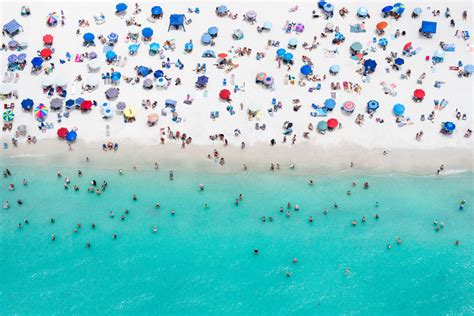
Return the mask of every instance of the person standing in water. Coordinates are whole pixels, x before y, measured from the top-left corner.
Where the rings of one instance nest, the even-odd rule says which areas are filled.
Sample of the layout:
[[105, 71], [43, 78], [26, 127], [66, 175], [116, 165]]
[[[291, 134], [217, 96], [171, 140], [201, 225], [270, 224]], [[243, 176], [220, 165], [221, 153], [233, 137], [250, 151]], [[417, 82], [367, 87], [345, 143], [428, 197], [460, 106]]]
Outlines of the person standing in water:
[[169, 175], [170, 181], [172, 181], [174, 177], [173, 171], [171, 170], [170, 169]]

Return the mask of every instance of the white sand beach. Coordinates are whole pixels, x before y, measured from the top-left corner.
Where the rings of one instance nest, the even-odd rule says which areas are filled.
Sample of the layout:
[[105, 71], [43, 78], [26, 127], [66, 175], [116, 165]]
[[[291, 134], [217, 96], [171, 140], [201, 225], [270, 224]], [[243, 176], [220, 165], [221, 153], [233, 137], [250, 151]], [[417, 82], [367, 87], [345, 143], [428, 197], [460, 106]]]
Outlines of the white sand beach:
[[[15, 159], [31, 155], [68, 157], [81, 160], [86, 156], [108, 161], [125, 158], [136, 164], [146, 161], [174, 160], [179, 166], [195, 163], [212, 168], [222, 168], [215, 160], [206, 158], [215, 149], [225, 158], [226, 168], [241, 168], [243, 163], [266, 169], [271, 162], [317, 169], [331, 168], [341, 170], [353, 162], [355, 168], [384, 171], [433, 172], [442, 163], [449, 169], [473, 169], [473, 137], [464, 137], [473, 126], [473, 78], [465, 76], [458, 77], [457, 67], [473, 63], [472, 39], [462, 37], [463, 31], [473, 32], [472, 1], [449, 2], [450, 18], [445, 17], [446, 2], [405, 2], [406, 10], [401, 18], [382, 17], [381, 9], [391, 3], [369, 2], [363, 4], [371, 18], [356, 17], [360, 2], [335, 2], [334, 16], [327, 21], [314, 1], [291, 2], [194, 2], [192, 10], [199, 6], [199, 13], [189, 13], [187, 2], [166, 1], [158, 3], [164, 10], [163, 19], [151, 19], [150, 9], [157, 4], [150, 1], [139, 2], [140, 12], [134, 15], [135, 3], [129, 1], [126, 13], [120, 16], [115, 13], [115, 2], [34, 2], [1, 1], [1, 25], [15, 18], [23, 29], [13, 40], [27, 43], [27, 48], [20, 52], [8, 48], [1, 51], [2, 76], [10, 77], [8, 56], [25, 52], [27, 64], [16, 79], [1, 84], [16, 90], [18, 98], [6, 98], [2, 104], [14, 104], [12, 129], [1, 133], [3, 159]], [[42, 90], [42, 82], [49, 77], [53, 82], [66, 81], [67, 95], [62, 100], [82, 98], [98, 103], [90, 111], [70, 110], [50, 111], [44, 121], [50, 128], [41, 129], [33, 111], [22, 111], [21, 100], [31, 98], [36, 106], [42, 103], [48, 107], [57, 94], [50, 96]], [[166, 88], [143, 89], [143, 76], [137, 84], [126, 83], [125, 77], [137, 78], [136, 66], [147, 66], [153, 71], [162, 70], [171, 83]], [[44, 48], [43, 37], [46, 33], [54, 37], [52, 58], [43, 64], [54, 63], [54, 70], [48, 74], [43, 70], [31, 75], [31, 60]], [[108, 65], [100, 35], [106, 38], [112, 32], [118, 34], [118, 41], [112, 48], [122, 62]], [[205, 50], [226, 54], [237, 67], [228, 72], [215, 66], [219, 58], [201, 58]], [[322, 108], [327, 98], [334, 98], [337, 106], [324, 117], [312, 117], [312, 103]], [[174, 13], [184, 14], [190, 23], [184, 25], [186, 30], [168, 30], [169, 16]], [[58, 138], [57, 131], [61, 127], [77, 130], [77, 140], [69, 151], [66, 141]], [[134, 27], [140, 32], [138, 53], [130, 56], [127, 35]], [[135, 121], [125, 123], [123, 114], [114, 110], [119, 101], [135, 109]], [[437, 22], [437, 33], [426, 39], [418, 31], [423, 20]], [[294, 55], [292, 66], [278, 65], [276, 50], [283, 48]], [[445, 51], [444, 62], [432, 63], [432, 56], [441, 49], [440, 42], [455, 45], [455, 52]], [[321, 134], [317, 130], [318, 121], [336, 118], [341, 126]], [[196, 79], [203, 74], [195, 71], [197, 63], [206, 64], [207, 88], [195, 88]], [[219, 29], [213, 45], [202, 45], [201, 37], [212, 25]], [[364, 76], [357, 72], [368, 58], [377, 62], [376, 72]], [[304, 78], [300, 73], [304, 55], [311, 60], [314, 77]], [[256, 74], [263, 71], [274, 79], [271, 89], [255, 82]], [[119, 83], [112, 85], [102, 79], [102, 73], [118, 71], [123, 75]], [[183, 149], [181, 140], [169, 139], [169, 129], [192, 138], [192, 142]], [[329, 22], [345, 36], [345, 42], [333, 44], [334, 32], [324, 32]], [[88, 59], [80, 54], [96, 52], [99, 70], [91, 73]], [[362, 44], [361, 61], [351, 58], [350, 46], [356, 41]], [[237, 18], [217, 16], [214, 9], [224, 3]], [[26, 136], [14, 135], [19, 125], [27, 125], [26, 135], [37, 138], [36, 144], [28, 144]], [[284, 32], [286, 21], [304, 25], [303, 32]], [[173, 114], [164, 104], [167, 99], [176, 100], [177, 123], [171, 119]], [[456, 128], [452, 134], [440, 134], [442, 122], [453, 122]], [[398, 103], [405, 105], [405, 113], [398, 123], [392, 109]], [[95, 35], [95, 46], [83, 47], [83, 35], [89, 32]], [[113, 86], [121, 90], [116, 99], [107, 100], [104, 92]], [[48, 27], [46, 17], [53, 11], [57, 12], [58, 26]], [[257, 12], [256, 23], [243, 22], [243, 15], [250, 10]], [[117, 152], [104, 152], [101, 145], [108, 142], [120, 144]], [[379, 101], [379, 108], [371, 115], [365, 111], [369, 100]], [[163, 52], [153, 56], [148, 53], [151, 42], [159, 43]], [[147, 26], [153, 30], [152, 40], [144, 42], [140, 33]], [[340, 109], [345, 101], [355, 102], [355, 112], [347, 113]], [[413, 100], [414, 89], [423, 89], [426, 95], [420, 103]], [[102, 103], [108, 103], [113, 113], [111, 118], [103, 119]], [[158, 122], [153, 127], [146, 124], [149, 113], [158, 113]], [[382, 21], [389, 23], [383, 35], [376, 34], [376, 24]], [[83, 83], [97, 80], [98, 86], [90, 91], [82, 91]], [[405, 61], [398, 72], [392, 67], [393, 59], [400, 57]], [[230, 89], [230, 102], [219, 99], [221, 89]], [[403, 55], [403, 47], [411, 41], [415, 55]], [[294, 125], [283, 144], [284, 125], [287, 121]], [[351, 25], [362, 24], [367, 32], [352, 33]], [[142, 100], [156, 101], [156, 108], [142, 107]], [[412, 10], [418, 6], [422, 9], [421, 17], [411, 18]], [[232, 35], [237, 28], [243, 32], [244, 38], [236, 41]], [[223, 134], [228, 143], [209, 139], [215, 134]], [[331, 65], [341, 66], [338, 75], [328, 74]], [[288, 49], [288, 40], [297, 38], [297, 49]], [[162, 49], [165, 41], [174, 42], [175, 50]], [[240, 56], [236, 49], [251, 48], [250, 55]], [[382, 36], [389, 41], [385, 51], [378, 43]], [[185, 54], [185, 44], [192, 39], [193, 51]], [[29, 6], [30, 16], [21, 16], [22, 5]], [[303, 47], [305, 41], [311, 47], [315, 35], [317, 43], [312, 51]], [[273, 97], [282, 106], [271, 113]], [[271, 22], [271, 30], [257, 31], [266, 22]], [[127, 26], [126, 21], [132, 18], [141, 26]], [[344, 7], [349, 11], [344, 19], [337, 12]], [[446, 102], [444, 107], [435, 107], [435, 100]], [[219, 110], [219, 117], [211, 120], [210, 113]], [[88, 26], [77, 26], [80, 19], [86, 19]], [[1, 42], [7, 45], [11, 38], [5, 34]], [[94, 17], [102, 14], [105, 20], [96, 23]], [[280, 46], [268, 45], [268, 41], [280, 41]], [[340, 85], [340, 90], [331, 90], [331, 83]], [[361, 88], [360, 94], [350, 90], [357, 85]], [[189, 94], [192, 101], [190, 105], [183, 102]], [[432, 10], [441, 10], [440, 16], [433, 16]], [[179, 60], [184, 66], [181, 70], [174, 64]], [[258, 114], [249, 120], [248, 110]], [[170, 68], [162, 67], [169, 57]], [[392, 51], [397, 56], [387, 63]], [[17, 147], [12, 144], [12, 137], [17, 137]], [[461, 16], [465, 9], [468, 15], [465, 21]], [[66, 18], [61, 26], [61, 10]], [[421, 131], [423, 135], [418, 141], [415, 135]], [[257, 52], [266, 55], [258, 61]], [[364, 114], [357, 125], [356, 117]], [[350, 87], [344, 92], [344, 81]], [[265, 125], [265, 131], [254, 127]], [[226, 109], [232, 105], [233, 115]], [[436, 115], [429, 121], [432, 110]], [[162, 136], [166, 145], [159, 144]], [[155, 80], [152, 72], [147, 78]], [[449, 26], [452, 18], [456, 26]], [[82, 81], [74, 80], [80, 74]], [[182, 84], [175, 85], [177, 77]], [[269, 144], [274, 138], [276, 146]]]

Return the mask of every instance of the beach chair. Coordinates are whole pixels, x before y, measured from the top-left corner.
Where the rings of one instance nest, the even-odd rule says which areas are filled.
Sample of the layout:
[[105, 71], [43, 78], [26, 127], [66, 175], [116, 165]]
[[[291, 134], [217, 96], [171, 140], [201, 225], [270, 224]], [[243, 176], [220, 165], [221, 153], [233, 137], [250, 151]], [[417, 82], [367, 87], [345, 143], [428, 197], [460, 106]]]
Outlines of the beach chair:
[[325, 108], [316, 108], [314, 112], [310, 112], [310, 115], [313, 117], [326, 117], [327, 115], [327, 109]]

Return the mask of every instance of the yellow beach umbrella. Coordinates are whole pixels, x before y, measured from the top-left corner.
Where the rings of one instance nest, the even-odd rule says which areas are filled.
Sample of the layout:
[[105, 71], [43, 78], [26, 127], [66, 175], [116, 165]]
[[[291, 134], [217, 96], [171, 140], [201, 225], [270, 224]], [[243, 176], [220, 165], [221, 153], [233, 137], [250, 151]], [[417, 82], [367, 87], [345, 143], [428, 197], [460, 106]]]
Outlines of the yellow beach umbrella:
[[131, 118], [135, 116], [136, 112], [135, 108], [128, 106], [124, 109], [123, 114], [124, 116], [128, 118]]

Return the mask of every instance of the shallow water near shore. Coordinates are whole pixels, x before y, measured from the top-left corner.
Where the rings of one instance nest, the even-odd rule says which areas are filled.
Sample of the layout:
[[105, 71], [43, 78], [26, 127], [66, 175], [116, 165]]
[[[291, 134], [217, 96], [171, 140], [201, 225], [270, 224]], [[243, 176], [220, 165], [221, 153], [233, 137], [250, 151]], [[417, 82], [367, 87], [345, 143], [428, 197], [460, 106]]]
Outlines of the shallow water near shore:
[[[76, 169], [13, 164], [7, 166], [13, 173], [12, 178], [2, 178], [2, 198], [11, 202], [11, 208], [0, 212], [0, 276], [0, 303], [3, 314], [34, 314], [167, 313], [209, 313], [286, 314], [290, 312], [332, 314], [353, 313], [370, 314], [460, 314], [473, 312], [473, 234], [473, 173], [439, 176], [374, 175], [365, 177], [344, 175], [315, 177], [316, 186], [306, 184], [311, 177], [262, 173], [215, 174], [175, 170], [175, 180], [169, 181], [168, 170], [149, 170], [128, 171], [122, 176], [113, 171], [82, 165], [83, 176], [78, 178]], [[108, 189], [100, 196], [86, 191], [91, 179], [108, 182]], [[288, 202], [299, 205], [300, 211], [291, 210], [290, 218], [285, 217]], [[433, 221], [444, 222], [445, 227], [436, 233]], [[63, 189], [64, 177], [71, 177], [71, 188]], [[233, 203], [241, 192], [245, 198], [237, 206]], [[459, 211], [459, 201], [467, 199], [465, 210]], [[30, 222], [20, 230], [16, 226], [26, 218]], [[12, 192], [8, 191], [8, 183], [15, 183], [17, 188]], [[83, 225], [76, 234], [72, 230], [78, 222]], [[123, 222], [120, 218], [126, 208], [130, 211]], [[21, 196], [25, 205], [19, 206], [14, 202]], [[368, 190], [361, 188], [364, 181], [371, 183]], [[203, 193], [197, 189], [200, 183], [206, 185]], [[20, 185], [23, 178], [30, 180], [27, 186]], [[63, 178], [58, 180], [56, 172], [62, 170]], [[77, 193], [72, 188], [75, 183], [81, 188]], [[354, 227], [350, 224], [355, 218], [359, 223]], [[461, 240], [461, 245], [455, 247], [454, 240]], [[115, 218], [109, 218], [109, 211], [114, 211]], [[259, 256], [252, 253], [255, 248], [260, 250]], [[86, 249], [85, 244], [89, 241], [93, 247]], [[155, 235], [152, 230], [155, 225], [159, 228]], [[313, 216], [314, 222], [309, 224], [308, 217]], [[351, 187], [352, 181], [357, 181], [357, 187]], [[131, 200], [135, 192], [139, 200]], [[117, 240], [111, 239], [114, 233], [118, 234]], [[365, 214], [367, 223], [360, 222]], [[154, 208], [158, 200], [162, 207]], [[330, 214], [322, 215], [326, 207]], [[397, 246], [397, 236], [403, 243]], [[381, 219], [373, 219], [376, 212]], [[48, 222], [55, 217], [55, 225]], [[54, 232], [56, 241], [50, 241]]]

